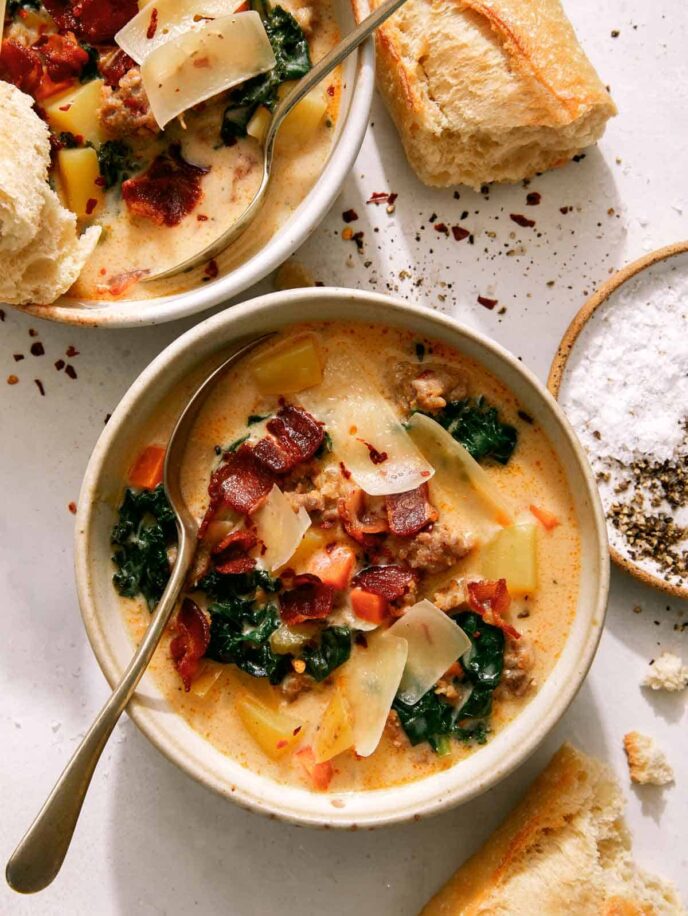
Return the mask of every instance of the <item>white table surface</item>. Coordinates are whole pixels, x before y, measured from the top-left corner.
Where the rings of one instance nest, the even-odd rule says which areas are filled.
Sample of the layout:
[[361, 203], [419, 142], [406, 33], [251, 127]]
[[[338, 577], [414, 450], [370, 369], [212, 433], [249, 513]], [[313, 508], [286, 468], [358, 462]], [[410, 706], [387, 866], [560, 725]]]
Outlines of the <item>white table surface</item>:
[[[686, 696], [650, 695], [638, 686], [648, 660], [670, 647], [688, 659], [688, 604], [661, 596], [614, 571], [606, 629], [592, 670], [570, 710], [533, 757], [515, 774], [480, 799], [431, 820], [374, 832], [336, 833], [293, 828], [241, 810], [191, 781], [153, 749], [125, 717], [100, 762], [66, 864], [54, 884], [38, 897], [22, 898], [0, 887], [2, 914], [285, 914], [411, 914], [490, 832], [565, 738], [610, 761], [628, 792], [628, 814], [638, 858], [644, 865], [674, 879], [688, 901], [688, 867]], [[424, 190], [407, 166], [385, 111], [376, 101], [364, 149], [335, 207], [298, 256], [324, 284], [387, 290], [454, 316], [504, 343], [544, 378], [561, 333], [586, 297], [612, 270], [650, 250], [688, 236], [688, 13], [682, 0], [577, 0], [566, 3], [586, 50], [611, 89], [620, 110], [601, 143], [581, 161], [533, 180], [529, 189], [542, 193], [540, 207], [526, 207], [523, 187], [496, 187], [487, 195]], [[0, 580], [3, 609], [1, 730], [2, 798], [0, 858], [5, 861], [106, 695], [106, 685], [88, 645], [78, 612], [72, 573], [73, 500], [105, 416], [152, 357], [194, 322], [188, 321], [129, 331], [96, 331], [58, 326], [9, 311], [0, 327], [0, 458], [2, 473]], [[654, 734], [676, 769], [676, 784], [668, 788], [630, 788], [621, 743], [630, 728]], [[475, 244], [445, 238], [430, 228], [429, 216], [454, 225], [465, 208]], [[364, 253], [339, 238], [342, 211], [353, 206], [361, 216], [352, 228], [365, 230]], [[396, 213], [364, 204], [372, 191], [397, 191]], [[70, 344], [77, 348], [75, 381], [52, 366]], [[535, 229], [521, 229], [508, 218], [513, 211], [537, 219]], [[500, 300], [493, 312], [476, 304], [478, 293]], [[45, 356], [28, 355], [33, 339], [43, 342]], [[13, 388], [3, 383], [10, 372], [21, 379]], [[41, 378], [47, 394], [42, 398], [32, 379]], [[268, 280], [243, 298], [272, 288]]]

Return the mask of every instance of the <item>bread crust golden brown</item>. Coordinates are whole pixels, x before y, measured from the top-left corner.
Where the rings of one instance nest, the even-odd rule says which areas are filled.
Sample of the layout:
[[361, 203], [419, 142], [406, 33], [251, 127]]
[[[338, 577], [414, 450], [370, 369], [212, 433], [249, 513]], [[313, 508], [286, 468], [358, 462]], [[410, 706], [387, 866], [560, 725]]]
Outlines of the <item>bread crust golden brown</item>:
[[[420, 179], [428, 185], [445, 186], [461, 182], [478, 188], [484, 182], [519, 180], [563, 163], [601, 136], [607, 119], [617, 111], [612, 100], [583, 51], [558, 0], [407, 0], [403, 7], [376, 31], [378, 86], [398, 128], [408, 159]], [[363, 0], [353, 0], [358, 19], [365, 15]], [[373, 9], [382, 1], [372, 0]]]
[[638, 914], [678, 914], [685, 912], [672, 885], [637, 869], [631, 857], [630, 840], [622, 819], [623, 798], [616, 783], [603, 765], [565, 743], [531, 787], [525, 797], [477, 853], [460, 868], [422, 910], [422, 916], [515, 916], [535, 912], [545, 914], [574, 913], [578, 916], [634, 916]]

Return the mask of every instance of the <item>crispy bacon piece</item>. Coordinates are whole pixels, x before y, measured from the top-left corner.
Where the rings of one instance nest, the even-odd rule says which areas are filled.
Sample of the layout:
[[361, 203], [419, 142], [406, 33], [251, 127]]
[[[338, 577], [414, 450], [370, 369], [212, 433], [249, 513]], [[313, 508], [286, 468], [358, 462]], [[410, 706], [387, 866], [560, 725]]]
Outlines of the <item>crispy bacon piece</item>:
[[43, 76], [43, 66], [41, 56], [34, 50], [9, 39], [4, 39], [0, 48], [0, 79], [13, 84], [23, 91], [30, 95], [35, 95]]
[[515, 639], [520, 639], [520, 633], [503, 619], [503, 615], [507, 612], [510, 606], [511, 600], [505, 579], [487, 580], [467, 583], [468, 603], [473, 611], [478, 614], [489, 624], [500, 628], [508, 635]]
[[185, 691], [189, 691], [194, 677], [198, 670], [200, 660], [206, 652], [210, 638], [210, 629], [208, 621], [205, 615], [197, 605], [189, 598], [185, 598], [174, 622], [174, 627], [176, 634], [170, 642], [170, 652], [176, 668], [183, 682]]
[[116, 50], [99, 60], [99, 70], [107, 85], [113, 88], [117, 88], [122, 77], [131, 69], [136, 66], [136, 62], [119, 47]]
[[54, 33], [42, 35], [32, 47], [45, 59], [45, 69], [50, 79], [55, 82], [65, 81], [78, 76], [88, 62], [90, 56], [77, 42], [73, 34], [69, 33], [64, 35]]
[[404, 493], [386, 496], [386, 506], [389, 529], [393, 534], [402, 537], [411, 537], [433, 522], [437, 520], [438, 514], [434, 507], [429, 503], [428, 485], [424, 483], [415, 489]]
[[346, 533], [353, 539], [363, 545], [370, 546], [374, 541], [373, 535], [384, 534], [388, 529], [387, 520], [381, 516], [374, 515], [366, 510], [364, 492], [359, 488], [354, 488], [346, 498], [340, 498], [338, 505], [338, 512]]
[[256, 563], [255, 558], [248, 556], [248, 551], [255, 547], [257, 543], [256, 535], [250, 530], [245, 529], [231, 532], [211, 550], [216, 570], [222, 574], [241, 574], [246, 573], [254, 569]]
[[323, 583], [318, 576], [310, 574], [302, 574], [294, 577], [292, 581], [292, 588], [280, 594], [280, 612], [283, 622], [288, 625], [293, 625], [301, 623], [307, 620], [322, 619], [328, 616], [332, 611], [334, 595], [334, 588]]
[[211, 501], [199, 528], [198, 537], [202, 538], [210, 522], [221, 508], [229, 508], [243, 515], [249, 515], [260, 505], [270, 491], [275, 481], [274, 475], [258, 462], [251, 447], [244, 444], [214, 471], [211, 477], [208, 490]]
[[175, 226], [192, 211], [202, 198], [201, 179], [210, 169], [194, 165], [185, 160], [181, 154], [181, 144], [175, 143], [170, 146], [167, 152], [158, 156], [144, 173], [122, 182], [122, 195], [130, 211], [134, 214], [150, 220], [158, 225]]
[[380, 596], [388, 601], [393, 601], [399, 599], [408, 592], [415, 580], [415, 575], [411, 569], [397, 565], [389, 565], [385, 566], [371, 566], [358, 573], [352, 580], [353, 586]]
[[271, 435], [263, 438], [256, 445], [254, 451], [257, 459], [275, 474], [286, 474], [298, 464], [311, 459], [319, 449], [324, 439], [323, 427], [307, 411], [292, 405], [285, 405], [279, 411], [267, 424], [267, 430]]
[[138, 0], [44, 0], [45, 7], [54, 20], [60, 31], [74, 31], [77, 37], [92, 43], [103, 43], [111, 41], [119, 30], [138, 13]]

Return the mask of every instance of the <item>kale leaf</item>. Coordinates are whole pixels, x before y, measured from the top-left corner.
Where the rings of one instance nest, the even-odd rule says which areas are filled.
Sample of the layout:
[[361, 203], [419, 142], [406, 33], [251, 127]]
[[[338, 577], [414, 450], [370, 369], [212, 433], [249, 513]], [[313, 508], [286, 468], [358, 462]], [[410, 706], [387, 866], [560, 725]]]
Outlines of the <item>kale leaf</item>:
[[349, 659], [351, 651], [351, 632], [349, 628], [344, 626], [335, 626], [322, 629], [318, 646], [304, 648], [302, 658], [306, 663], [306, 672], [318, 682], [323, 681], [330, 673]]
[[223, 575], [214, 570], [204, 577], [199, 583], [198, 588], [206, 592], [211, 601], [225, 602], [241, 596], [253, 602], [257, 588], [271, 594], [277, 593], [281, 586], [281, 581], [277, 578], [273, 578], [266, 570], [256, 570], [240, 575]]
[[100, 172], [105, 184], [106, 190], [119, 184], [140, 168], [140, 163], [134, 158], [132, 148], [122, 140], [107, 140], [100, 147], [97, 154]]
[[483, 396], [450, 402], [438, 413], [432, 415], [478, 462], [486, 458], [491, 458], [503, 465], [508, 462], [515, 448], [517, 440], [517, 430], [512, 426], [501, 421], [497, 409], [489, 405]]
[[89, 82], [99, 76], [99, 71], [98, 67], [99, 55], [97, 50], [91, 45], [85, 41], [81, 41], [80, 46], [88, 55], [88, 60], [82, 69], [79, 78], [81, 83]]
[[274, 605], [270, 604], [258, 608], [253, 601], [244, 597], [236, 597], [230, 600], [214, 603], [208, 607], [211, 615], [210, 642], [205, 656], [223, 663], [232, 663], [253, 677], [267, 677], [272, 684], [278, 684], [291, 669], [291, 656], [274, 654], [269, 642], [269, 637], [279, 625], [279, 615]]
[[224, 112], [220, 134], [224, 145], [233, 145], [238, 138], [246, 136], [246, 127], [257, 108], [262, 104], [272, 111], [277, 101], [279, 87], [284, 81], [300, 79], [312, 68], [307, 38], [296, 19], [279, 5], [273, 8], [259, 9], [276, 61], [275, 68], [247, 81], [230, 93], [228, 105]]
[[120, 508], [118, 521], [112, 529], [111, 542], [118, 547], [112, 558], [117, 568], [113, 576], [114, 584], [120, 595], [132, 597], [142, 594], [151, 610], [159, 600], [170, 576], [170, 565], [167, 552], [169, 546], [176, 539], [176, 528], [173, 513], [165, 495], [163, 485], [151, 490], [138, 491], [127, 488]]
[[435, 752], [443, 752], [446, 748], [448, 738], [485, 743], [488, 730], [487, 718], [491, 715], [493, 693], [499, 682], [503, 668], [504, 634], [500, 629], [485, 623], [480, 616], [472, 612], [465, 612], [452, 617], [471, 640], [471, 648], [460, 658], [465, 676], [463, 683], [472, 689], [469, 698], [458, 710], [445, 697], [430, 690], [415, 704], [407, 704], [396, 698], [393, 704], [403, 729], [413, 746], [427, 740]]
[[41, 7], [41, 0], [8, 0], [7, 5], [7, 15], [11, 18], [15, 18], [21, 9], [29, 9], [38, 11]]

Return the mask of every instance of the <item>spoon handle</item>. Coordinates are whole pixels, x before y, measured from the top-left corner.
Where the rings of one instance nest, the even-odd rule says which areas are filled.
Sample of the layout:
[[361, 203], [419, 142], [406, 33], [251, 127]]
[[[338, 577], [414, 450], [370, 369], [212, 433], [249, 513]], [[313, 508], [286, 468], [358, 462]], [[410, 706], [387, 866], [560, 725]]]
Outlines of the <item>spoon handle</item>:
[[149, 663], [175, 607], [193, 557], [194, 543], [178, 523], [179, 548], [170, 578], [141, 643], [118, 684], [103, 707], [64, 770], [44, 805], [9, 860], [6, 869], [6, 878], [11, 888], [22, 893], [32, 893], [42, 890], [51, 882], [59, 871], [70, 844], [87, 790], [99, 759], [108, 739]]
[[276, 133], [283, 120], [292, 108], [326, 76], [349, 56], [372, 32], [395, 12], [407, 0], [385, 0], [376, 10], [365, 18], [316, 64], [312, 68], [293, 88], [276, 107], [266, 142], [266, 146]]

